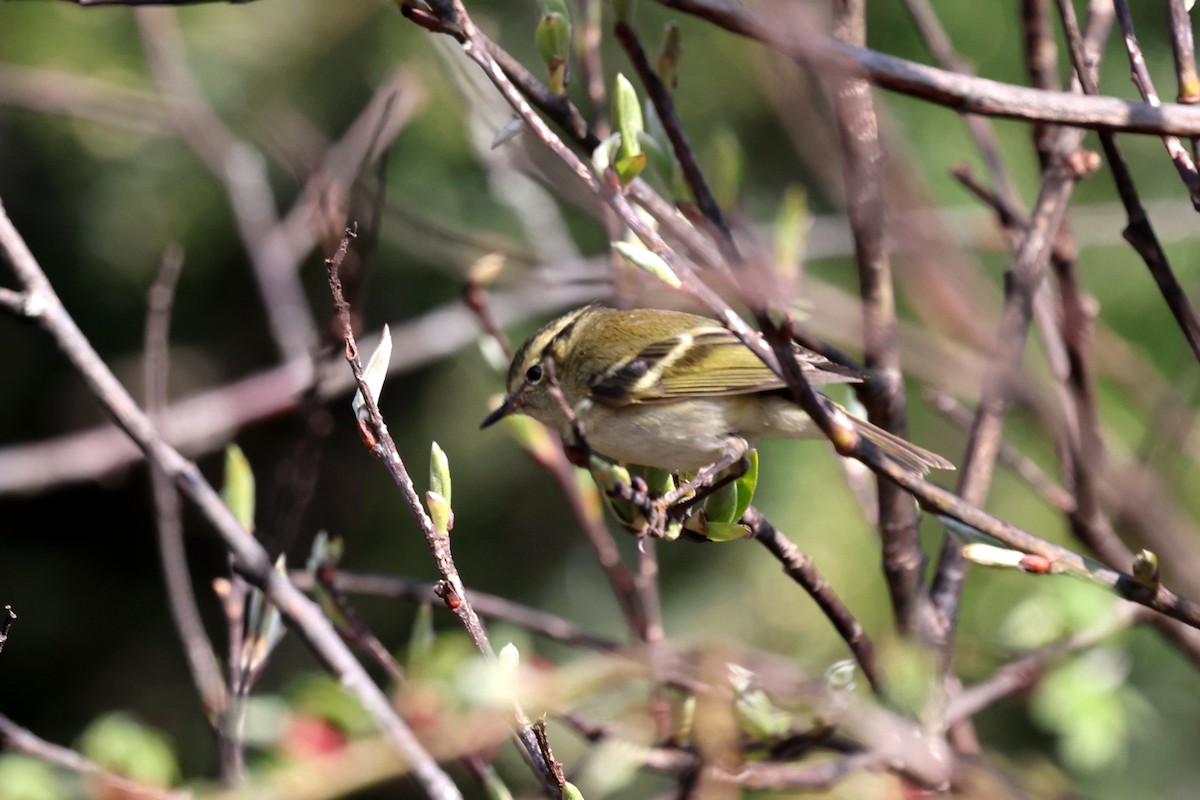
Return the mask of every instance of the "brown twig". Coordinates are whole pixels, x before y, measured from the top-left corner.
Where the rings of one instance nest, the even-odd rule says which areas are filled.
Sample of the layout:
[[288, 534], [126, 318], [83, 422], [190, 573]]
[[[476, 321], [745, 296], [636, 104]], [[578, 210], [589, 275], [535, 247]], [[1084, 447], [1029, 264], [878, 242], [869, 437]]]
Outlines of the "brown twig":
[[97, 796], [106, 796], [104, 792], [131, 800], [185, 800], [191, 794], [145, 784], [105, 769], [98, 764], [75, 751], [44, 740], [14, 722], [5, 715], [0, 714], [0, 742], [5, 750], [22, 753], [49, 764], [86, 776], [96, 778], [100, 785], [92, 789]]
[[625, 51], [646, 90], [662, 124], [685, 179], [701, 212], [716, 229], [719, 234], [717, 238], [718, 244], [734, 261], [738, 260], [729, 224], [709, 186], [686, 134], [676, 112], [673, 97], [650, 64], [635, 30], [624, 21], [616, 21], [614, 29], [615, 37]]
[[811, 31], [779, 23], [778, 18], [755, 7], [727, 0], [658, 0], [661, 5], [698, 16], [736, 33], [752, 38], [800, 63], [824, 70], [836, 70], [866, 79], [886, 89], [951, 108], [957, 112], [1018, 119], [1028, 122], [1046, 122], [1088, 129], [1163, 135], [1191, 136], [1200, 133], [1200, 108], [1170, 104], [1157, 106], [1110, 97], [1087, 97], [1072, 93], [1042, 91], [949, 72], [857, 46], [832, 41]]
[[[202, 622], [196, 602], [184, 546], [180, 497], [169, 476], [152, 464], [150, 472], [161, 561], [171, 615], [182, 643], [193, 681], [201, 700], [206, 718], [217, 741], [219, 753], [228, 752], [221, 720], [228, 705], [228, 694], [215, 651]], [[145, 389], [147, 413], [161, 425], [161, 414], [168, 401], [169, 353], [169, 326], [175, 290], [183, 262], [183, 251], [177, 245], [164, 253], [157, 276], [149, 292], [145, 332]], [[222, 776], [231, 781], [237, 773], [226, 759], [221, 758]]]
[[[1135, 33], [1127, 0], [1113, 0], [1117, 20], [1122, 32], [1134, 82], [1145, 101], [1153, 107], [1161, 107], [1161, 101], [1155, 88]], [[1200, 174], [1192, 157], [1177, 136], [1167, 135], [1163, 137], [1164, 145], [1192, 200], [1194, 206], [1200, 211]]]
[[[288, 363], [183, 398], [162, 411], [162, 428], [168, 442], [191, 456], [222, 447], [238, 430], [297, 408], [298, 399], [314, 387], [309, 369]], [[120, 431], [106, 425], [40, 441], [0, 448], [0, 495], [32, 493], [67, 484], [101, 478], [136, 463], [143, 455]], [[459, 302], [434, 308], [414, 319], [396, 323], [393, 329], [394, 355], [389, 369], [392, 375], [401, 374], [450, 355], [475, 341], [478, 327], [470, 311]], [[499, 325], [509, 325], [528, 318], [595, 299], [597, 291], [595, 287], [572, 285], [551, 289], [539, 285], [495, 295], [491, 303]], [[327, 400], [341, 396], [353, 387], [353, 376], [339, 367], [341, 356], [322, 361], [318, 369], [317, 399]], [[15, 293], [10, 312], [24, 317], [24, 296]], [[363, 345], [372, 348], [377, 340], [371, 336]]]
[[774, 527], [761, 512], [751, 506], [740, 520], [750, 527], [751, 535], [779, 560], [785, 572], [809, 594], [846, 643], [861, 671], [877, 695], [881, 695], [884, 688], [883, 675], [872, 643], [863, 627], [844, 604], [817, 569], [811, 557], [798, 549], [796, 545]]
[[[1132, 247], [1141, 255], [1191, 349], [1195, 358], [1200, 362], [1200, 321], [1189, 299], [1176, 278], [1142, 204], [1119, 145], [1111, 134], [1101, 134], [1100, 139], [1120, 197], [1129, 220], [1123, 234]], [[1098, 93], [1097, 69], [1089, 64], [1075, 18], [1074, 8], [1068, 0], [1058, 0], [1076, 74], [1085, 91], [1090, 94]]]
[[[467, 599], [481, 616], [514, 625], [550, 639], [578, 647], [607, 652], [619, 650], [622, 645], [614, 640], [586, 632], [575, 624], [556, 616], [517, 603], [502, 597], [474, 590], [467, 590]], [[438, 600], [435, 584], [407, 579], [399, 576], [359, 573], [340, 570], [333, 575], [334, 584], [344, 591], [351, 593], [404, 598], [414, 602], [431, 604]], [[310, 575], [303, 571], [292, 571], [291, 577], [298, 587], [310, 591], [315, 583]]]
[[[907, 401], [902, 377], [891, 264], [885, 241], [885, 209], [882, 182], [884, 156], [879, 136], [879, 123], [868, 82], [841, 75], [834, 83], [835, 109], [841, 141], [848, 215], [853, 235], [862, 309], [864, 362], [871, 373], [867, 391], [860, 394], [871, 422], [902, 437], [907, 436]], [[916, 509], [907, 493], [889, 481], [878, 481], [877, 519], [882, 542], [883, 562], [897, 628], [905, 636], [917, 631], [923, 593], [922, 580], [924, 560], [919, 541], [919, 523]], [[865, 4], [860, 0], [841, 0], [835, 4], [835, 36], [844, 41], [861, 45], [866, 39]]]
[[[458, 618], [475, 645], [486, 658], [494, 660], [495, 654], [486, 631], [468, 598], [450, 549], [449, 536], [438, 531], [422, 504], [409, 474], [379, 410], [372, 392], [365, 379], [356, 341], [351, 325], [350, 309], [343, 295], [338, 270], [355, 235], [352, 229], [347, 229], [334, 255], [326, 260], [328, 279], [339, 331], [344, 343], [345, 356], [365, 405], [364, 442], [375, 456], [380, 459], [400, 491], [402, 499], [420, 528], [441, 577], [437, 593]], [[553, 783], [551, 770], [542, 758], [529, 719], [518, 705], [514, 709], [518, 736], [539, 778], [547, 789], [560, 794], [560, 788]]]
[[1184, 104], [1194, 104], [1200, 101], [1200, 77], [1197, 73], [1192, 24], [1186, 0], [1166, 0], [1169, 20], [1169, 29], [1177, 76], [1177, 102]]
[[[1058, 47], [1050, 12], [1050, 0], [1021, 0], [1021, 10], [1023, 41], [1030, 86], [1047, 91], [1061, 91], [1061, 83], [1058, 73]], [[1041, 168], [1045, 169], [1049, 162], [1049, 152], [1057, 132], [1056, 126], [1040, 123], [1033, 126], [1033, 141]]]

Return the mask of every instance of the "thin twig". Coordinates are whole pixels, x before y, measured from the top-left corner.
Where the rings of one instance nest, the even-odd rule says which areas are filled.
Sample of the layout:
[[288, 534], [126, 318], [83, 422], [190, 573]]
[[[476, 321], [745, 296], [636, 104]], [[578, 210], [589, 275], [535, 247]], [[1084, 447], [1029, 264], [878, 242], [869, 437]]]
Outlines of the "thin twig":
[[[1133, 78], [1133, 82], [1146, 102], [1153, 107], [1161, 107], [1161, 101], [1155, 88], [1135, 33], [1127, 0], [1113, 0], [1117, 20], [1122, 32]], [[1194, 206], [1200, 211], [1200, 174], [1192, 157], [1177, 136], [1167, 135], [1163, 137], [1164, 145], [1192, 200]]]
[[[338, 270], [348, 251], [355, 234], [351, 229], [347, 229], [334, 255], [326, 260], [328, 279], [340, 335], [344, 343], [344, 353], [364, 402], [366, 421], [364, 425], [364, 442], [375, 456], [380, 459], [400, 491], [402, 499], [420, 528], [441, 577], [438, 594], [459, 619], [474, 644], [487, 659], [495, 660], [495, 653], [482, 623], [466, 595], [466, 591], [453, 559], [448, 536], [438, 531], [422, 504], [409, 474], [379, 410], [372, 391], [366, 382], [356, 340], [351, 325], [350, 309], [343, 295]], [[517, 733], [539, 779], [549, 791], [560, 794], [562, 789], [553, 783], [551, 767], [545, 761], [535, 738], [529, 718], [519, 706], [514, 705]]]
[[774, 527], [759, 510], [751, 506], [743, 516], [742, 522], [750, 527], [752, 536], [779, 560], [785, 572], [809, 594], [845, 641], [865, 677], [878, 696], [883, 690], [883, 675], [872, 644], [863, 627], [844, 604], [816, 568], [811, 557], [798, 549], [796, 545]]
[[[550, 639], [573, 646], [608, 652], [619, 650], [622, 645], [615, 640], [589, 633], [573, 623], [548, 613], [536, 610], [499, 596], [468, 589], [466, 597], [481, 616], [514, 625]], [[397, 576], [339, 571], [333, 576], [334, 584], [344, 591], [351, 593], [403, 598], [420, 603], [440, 603], [436, 590], [436, 584], [417, 581]], [[304, 571], [292, 571], [291, 578], [300, 589], [311, 590], [316, 582]]]
[[[1120, 197], [1129, 219], [1123, 235], [1142, 257], [1191, 348], [1195, 358], [1200, 362], [1200, 321], [1187, 295], [1178, 281], [1145, 211], [1120, 148], [1112, 134], [1101, 134], [1100, 139]], [[1059, 6], [1076, 74], [1085, 91], [1090, 94], [1099, 93], [1097, 69], [1089, 63], [1075, 17], [1074, 6], [1067, 0], [1059, 0]]]
[[141, 783], [103, 768], [98, 764], [75, 751], [44, 740], [14, 722], [5, 715], [0, 714], [0, 742], [5, 750], [22, 753], [45, 762], [82, 775], [98, 779], [100, 786], [94, 787], [95, 796], [106, 796], [105, 791], [111, 791], [112, 795], [133, 800], [185, 800], [191, 793], [174, 791]]
[[651, 66], [635, 30], [624, 21], [617, 21], [614, 29], [615, 37], [625, 51], [646, 90], [662, 124], [685, 179], [701, 212], [718, 231], [718, 245], [736, 261], [737, 257], [729, 224], [709, 186], [677, 114], [671, 92], [664, 86], [657, 73]]
[[[161, 561], [171, 615], [181, 640], [194, 684], [199, 694], [207, 720], [222, 753], [226, 752], [222, 722], [228, 703], [228, 694], [214, 648], [206, 632], [197, 607], [184, 545], [180, 498], [171, 478], [155, 465], [151, 465], [150, 473]], [[183, 263], [183, 251], [177, 245], [164, 253], [157, 276], [149, 292], [145, 332], [145, 389], [147, 413], [161, 426], [161, 415], [168, 402], [169, 354], [169, 327], [176, 286]], [[222, 775], [228, 780], [234, 779], [238, 772], [222, 757]]]

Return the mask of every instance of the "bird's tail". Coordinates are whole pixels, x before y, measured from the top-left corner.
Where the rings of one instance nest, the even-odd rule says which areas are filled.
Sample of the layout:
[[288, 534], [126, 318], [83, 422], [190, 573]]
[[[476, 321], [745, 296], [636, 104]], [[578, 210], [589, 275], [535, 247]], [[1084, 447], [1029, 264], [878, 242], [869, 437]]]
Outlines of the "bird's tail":
[[955, 470], [955, 466], [947, 460], [865, 420], [849, 415], [860, 434], [864, 436], [894, 461], [906, 469], [918, 475], [923, 475], [931, 469]]

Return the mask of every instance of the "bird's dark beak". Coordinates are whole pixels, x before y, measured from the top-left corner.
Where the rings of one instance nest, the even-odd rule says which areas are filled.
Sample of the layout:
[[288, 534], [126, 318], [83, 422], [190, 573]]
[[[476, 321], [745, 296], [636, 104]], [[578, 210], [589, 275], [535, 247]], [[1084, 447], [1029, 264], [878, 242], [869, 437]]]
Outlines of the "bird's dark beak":
[[510, 397], [506, 397], [500, 406], [488, 415], [483, 421], [480, 426], [481, 429], [488, 427], [505, 417], [515, 412], [517, 408]]

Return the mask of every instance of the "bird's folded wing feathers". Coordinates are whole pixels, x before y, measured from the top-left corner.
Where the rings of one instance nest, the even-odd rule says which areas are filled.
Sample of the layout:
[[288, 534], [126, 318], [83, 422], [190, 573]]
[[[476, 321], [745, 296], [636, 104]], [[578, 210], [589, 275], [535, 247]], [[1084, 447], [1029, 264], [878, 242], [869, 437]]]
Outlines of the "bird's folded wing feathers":
[[[753, 393], [784, 388], [785, 383], [733, 334], [722, 326], [699, 327], [652, 342], [631, 358], [624, 359], [598, 374], [591, 384], [592, 396], [601, 401], [615, 405], [634, 403], [668, 402], [686, 397], [722, 396]], [[795, 351], [802, 364], [806, 378], [815, 385], [861, 381], [861, 376], [855, 371], [838, 365], [813, 352], [797, 347]]]

